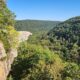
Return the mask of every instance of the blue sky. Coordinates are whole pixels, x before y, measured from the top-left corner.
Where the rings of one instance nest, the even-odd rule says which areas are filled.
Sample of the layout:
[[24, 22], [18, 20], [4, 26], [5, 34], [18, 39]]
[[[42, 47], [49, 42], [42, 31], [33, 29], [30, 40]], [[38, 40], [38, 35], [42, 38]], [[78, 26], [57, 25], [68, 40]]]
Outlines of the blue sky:
[[22, 20], [23, 19], [31, 19], [35, 20], [33, 19], [38, 20], [51, 20], [55, 21], [53, 20], [63, 21], [69, 18], [76, 16], [80, 16], [80, 0], [8, 0], [7, 3], [7, 5], [11, 11], [13, 11], [16, 15], [16, 19]]

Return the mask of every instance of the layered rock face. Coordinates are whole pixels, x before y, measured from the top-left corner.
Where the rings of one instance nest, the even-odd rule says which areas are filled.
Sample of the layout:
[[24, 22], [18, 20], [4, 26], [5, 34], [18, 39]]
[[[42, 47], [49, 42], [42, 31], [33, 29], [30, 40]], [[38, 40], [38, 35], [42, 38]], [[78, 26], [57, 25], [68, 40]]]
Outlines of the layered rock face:
[[[5, 51], [4, 46], [2, 42], [0, 42], [0, 80], [6, 80], [7, 79], [7, 75], [8, 75], [11, 69], [11, 65], [13, 62], [15, 58], [16, 56], [17, 58], [17, 49], [13, 49], [12, 47], [8, 53], [6, 53], [6, 49]], [[19, 42], [21, 42], [27, 40], [30, 35], [32, 35], [32, 33], [26, 31], [24, 32], [23, 31], [19, 32], [20, 34], [19, 35], [19, 39], [18, 37]]]

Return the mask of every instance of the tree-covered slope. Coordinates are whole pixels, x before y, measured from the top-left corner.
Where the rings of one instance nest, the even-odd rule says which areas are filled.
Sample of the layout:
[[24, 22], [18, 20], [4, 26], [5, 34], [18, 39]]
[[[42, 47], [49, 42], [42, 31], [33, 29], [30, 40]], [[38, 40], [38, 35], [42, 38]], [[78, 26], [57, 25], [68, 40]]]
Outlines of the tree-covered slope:
[[15, 26], [16, 29], [20, 31], [29, 31], [33, 33], [41, 32], [45, 32], [50, 30], [51, 29], [57, 24], [60, 22], [58, 21], [49, 21], [35, 20], [17, 20]]
[[65, 57], [65, 60], [76, 62], [80, 63], [80, 17], [78, 16], [79, 17], [75, 17], [65, 21], [59, 24], [51, 30], [48, 32], [47, 36], [50, 41], [52, 44], [51, 48], [54, 50], [58, 49], [56, 50], [60, 52], [60, 57], [61, 55], [64, 59]]
[[[18, 53], [19, 53], [18, 57], [16, 58], [14, 63], [12, 67], [11, 73], [9, 77], [10, 78], [9, 80], [40, 80], [80, 80], [80, 55], [79, 36], [80, 32], [79, 34], [80, 27], [79, 24], [79, 17], [75, 17], [63, 22], [56, 25], [53, 29], [48, 32], [47, 36], [45, 35], [44, 35], [39, 38], [38, 36], [37, 40], [33, 38], [26, 42], [21, 43], [18, 49]], [[39, 29], [37, 33], [40, 31]]]

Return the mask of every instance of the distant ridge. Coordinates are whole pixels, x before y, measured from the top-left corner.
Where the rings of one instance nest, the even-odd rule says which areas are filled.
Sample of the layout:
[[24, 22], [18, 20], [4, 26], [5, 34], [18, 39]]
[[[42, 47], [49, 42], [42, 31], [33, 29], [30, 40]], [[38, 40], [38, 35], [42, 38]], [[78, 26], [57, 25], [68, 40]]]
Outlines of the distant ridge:
[[15, 26], [15, 28], [19, 31], [29, 31], [33, 33], [40, 32], [38, 31], [46, 32], [53, 28], [55, 26], [59, 23], [61, 22], [59, 21], [53, 21], [39, 20], [17, 20]]

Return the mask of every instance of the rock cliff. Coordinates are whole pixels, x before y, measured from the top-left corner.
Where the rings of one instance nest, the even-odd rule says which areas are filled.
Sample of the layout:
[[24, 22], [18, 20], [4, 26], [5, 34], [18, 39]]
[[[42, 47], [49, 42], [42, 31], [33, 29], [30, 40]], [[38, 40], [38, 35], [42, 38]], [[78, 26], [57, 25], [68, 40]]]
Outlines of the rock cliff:
[[[3, 42], [0, 42], [0, 80], [6, 80], [7, 76], [8, 76], [9, 72], [11, 69], [11, 65], [13, 62], [15, 58], [16, 56], [17, 58], [17, 49], [15, 48], [10, 48], [9, 52], [7, 54], [3, 44]], [[28, 39], [29, 36], [33, 34], [32, 33], [25, 31], [26, 32], [22, 31], [21, 31], [20, 30], [18, 39], [19, 43]]]

